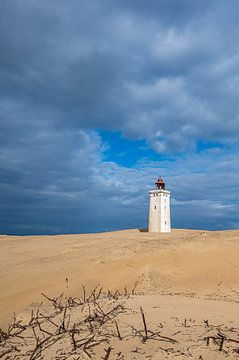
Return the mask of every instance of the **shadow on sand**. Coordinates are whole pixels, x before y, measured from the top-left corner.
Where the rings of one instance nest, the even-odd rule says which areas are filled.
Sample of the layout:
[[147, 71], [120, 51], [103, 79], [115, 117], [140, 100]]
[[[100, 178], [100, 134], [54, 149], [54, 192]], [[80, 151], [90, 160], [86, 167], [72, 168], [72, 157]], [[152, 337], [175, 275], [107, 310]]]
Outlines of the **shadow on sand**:
[[140, 232], [148, 232], [148, 229], [146, 228], [142, 228], [138, 229]]

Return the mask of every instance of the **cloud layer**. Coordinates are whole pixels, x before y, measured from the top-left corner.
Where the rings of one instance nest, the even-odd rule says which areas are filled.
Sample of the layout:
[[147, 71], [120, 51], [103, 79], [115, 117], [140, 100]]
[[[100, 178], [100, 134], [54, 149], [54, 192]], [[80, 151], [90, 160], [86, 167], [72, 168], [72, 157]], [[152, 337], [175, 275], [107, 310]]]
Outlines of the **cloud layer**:
[[[94, 231], [146, 226], [148, 201], [147, 192], [158, 175], [166, 176], [173, 198], [173, 225], [180, 227], [225, 228], [238, 228], [238, 141], [239, 51], [237, 43], [239, 3], [231, 0], [230, 6], [223, 1], [133, 1], [58, 1], [26, 1], [16, 0], [14, 4], [3, 0], [0, 5], [0, 42], [1, 46], [0, 69], [0, 156], [1, 232], [16, 233], [46, 233]], [[141, 148], [132, 166], [127, 146], [115, 153], [113, 141], [116, 131], [137, 148], [140, 141], [144, 143], [145, 154]], [[105, 140], [102, 130], [113, 135]], [[120, 160], [120, 154], [125, 157], [124, 166]]]

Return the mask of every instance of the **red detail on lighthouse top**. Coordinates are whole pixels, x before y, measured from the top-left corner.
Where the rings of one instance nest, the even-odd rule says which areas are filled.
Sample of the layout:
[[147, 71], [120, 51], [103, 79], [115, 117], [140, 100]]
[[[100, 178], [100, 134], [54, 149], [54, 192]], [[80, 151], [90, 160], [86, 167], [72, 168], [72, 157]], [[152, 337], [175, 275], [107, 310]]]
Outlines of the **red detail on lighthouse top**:
[[159, 190], [160, 189], [165, 190], [165, 183], [161, 177], [155, 182], [155, 184]]

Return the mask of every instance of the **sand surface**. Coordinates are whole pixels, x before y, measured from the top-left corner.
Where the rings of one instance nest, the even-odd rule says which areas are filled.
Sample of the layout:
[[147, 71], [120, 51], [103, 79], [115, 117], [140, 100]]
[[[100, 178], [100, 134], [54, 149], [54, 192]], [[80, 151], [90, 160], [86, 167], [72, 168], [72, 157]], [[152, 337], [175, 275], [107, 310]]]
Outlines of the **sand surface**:
[[181, 325], [185, 318], [192, 319], [201, 325], [206, 318], [216, 325], [222, 323], [228, 327], [231, 322], [235, 328], [239, 328], [238, 320], [239, 300], [239, 231], [226, 231], [214, 232], [190, 230], [174, 230], [169, 234], [156, 234], [144, 232], [137, 230], [129, 230], [107, 233], [72, 235], [15, 237], [16, 236], [0, 236], [0, 326], [6, 327], [12, 316], [13, 312], [23, 313], [30, 304], [42, 302], [41, 293], [45, 293], [52, 297], [66, 289], [66, 277], [68, 281], [68, 287], [67, 292], [69, 296], [82, 296], [82, 283], [89, 291], [97, 285], [114, 290], [129, 293], [137, 282], [136, 295], [127, 300], [131, 308], [135, 308], [137, 313], [140, 305], [144, 306], [148, 317], [154, 319], [154, 311], [158, 307], [157, 320], [168, 321], [170, 332], [176, 325], [171, 320], [177, 317]]

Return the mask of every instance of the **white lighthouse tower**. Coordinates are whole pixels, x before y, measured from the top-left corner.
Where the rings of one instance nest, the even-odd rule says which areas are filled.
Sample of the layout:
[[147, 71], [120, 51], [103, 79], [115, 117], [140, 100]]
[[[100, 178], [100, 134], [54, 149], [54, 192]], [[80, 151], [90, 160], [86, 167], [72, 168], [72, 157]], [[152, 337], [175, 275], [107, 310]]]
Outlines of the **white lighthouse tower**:
[[165, 184], [162, 178], [159, 178], [155, 183], [156, 189], [150, 191], [150, 200], [149, 215], [148, 232], [171, 232], [170, 209], [170, 191], [165, 190]]

